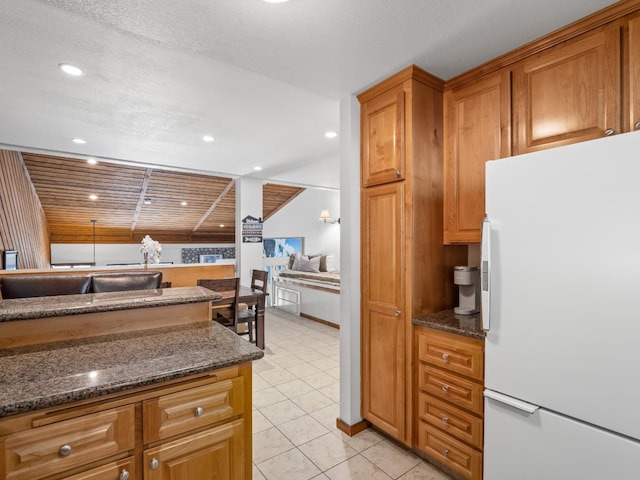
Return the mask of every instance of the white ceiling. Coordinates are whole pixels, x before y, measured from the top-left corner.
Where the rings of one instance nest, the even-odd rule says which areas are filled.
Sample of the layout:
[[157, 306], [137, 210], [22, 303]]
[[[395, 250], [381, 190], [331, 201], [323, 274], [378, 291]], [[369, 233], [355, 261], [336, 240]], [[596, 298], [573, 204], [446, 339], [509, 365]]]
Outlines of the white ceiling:
[[[0, 145], [122, 160], [241, 176], [250, 175], [299, 184], [339, 187], [339, 137], [331, 141], [323, 136], [326, 130], [339, 131], [339, 99], [359, 92], [412, 63], [445, 80], [615, 2], [600, 0], [295, 0], [275, 5], [257, 0], [4, 0], [0, 2]], [[82, 67], [87, 74], [77, 78], [66, 76], [56, 66], [63, 61]], [[71, 143], [73, 136], [87, 139], [85, 146]], [[201, 139], [207, 133], [217, 140], [207, 145]], [[254, 166], [264, 167], [260, 173], [253, 172]]]

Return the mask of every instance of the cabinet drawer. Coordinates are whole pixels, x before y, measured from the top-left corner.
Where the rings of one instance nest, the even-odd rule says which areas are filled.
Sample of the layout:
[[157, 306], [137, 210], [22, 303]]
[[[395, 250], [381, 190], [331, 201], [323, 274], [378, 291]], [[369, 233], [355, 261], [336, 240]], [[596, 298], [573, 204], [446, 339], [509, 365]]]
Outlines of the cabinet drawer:
[[111, 463], [67, 478], [64, 480], [136, 480], [135, 471], [135, 460], [133, 456], [120, 461]]
[[482, 381], [484, 372], [484, 343], [480, 340], [431, 329], [420, 329], [418, 333], [418, 357], [420, 361], [430, 363], [444, 369]]
[[474, 480], [481, 480], [482, 476], [482, 453], [468, 446], [422, 421], [420, 421], [418, 426], [419, 432], [419, 443], [418, 448], [437, 461], [451, 468], [459, 473], [466, 478]]
[[450, 404], [420, 392], [418, 403], [418, 414], [420, 419], [440, 429], [462, 441], [467, 443], [476, 448], [482, 449], [483, 433], [483, 419], [460, 409]]
[[154, 441], [168, 438], [198, 428], [204, 427], [243, 413], [244, 393], [244, 385], [242, 376], [198, 387], [148, 400], [143, 403], [144, 442], [149, 443]]
[[482, 385], [442, 370], [420, 363], [418, 384], [420, 389], [424, 392], [453, 403], [458, 406], [468, 409], [477, 414], [482, 416], [483, 406]]
[[8, 435], [2, 442], [5, 459], [5, 478], [13, 480], [34, 480], [109, 457], [134, 448], [135, 436], [135, 416], [133, 404], [56, 423]]

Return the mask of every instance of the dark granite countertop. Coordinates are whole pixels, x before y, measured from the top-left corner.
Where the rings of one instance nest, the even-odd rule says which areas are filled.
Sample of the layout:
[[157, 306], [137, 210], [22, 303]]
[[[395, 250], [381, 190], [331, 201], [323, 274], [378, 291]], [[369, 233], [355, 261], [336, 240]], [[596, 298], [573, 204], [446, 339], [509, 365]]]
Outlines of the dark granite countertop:
[[126, 291], [103, 293], [92, 293], [77, 295], [66, 295], [13, 299], [5, 299], [0, 301], [0, 322], [7, 321], [41, 318], [132, 309], [219, 300], [222, 296], [216, 292], [200, 287], [178, 287], [163, 289]]
[[481, 339], [485, 338], [480, 314], [470, 315], [463, 315], [455, 314], [453, 309], [442, 311], [429, 314], [414, 318], [411, 322], [415, 325], [423, 326], [471, 337]]
[[216, 322], [202, 322], [188, 325], [110, 335], [10, 349], [0, 350], [0, 418], [8, 416], [152, 384], [172, 379], [248, 362], [262, 358], [264, 352]]

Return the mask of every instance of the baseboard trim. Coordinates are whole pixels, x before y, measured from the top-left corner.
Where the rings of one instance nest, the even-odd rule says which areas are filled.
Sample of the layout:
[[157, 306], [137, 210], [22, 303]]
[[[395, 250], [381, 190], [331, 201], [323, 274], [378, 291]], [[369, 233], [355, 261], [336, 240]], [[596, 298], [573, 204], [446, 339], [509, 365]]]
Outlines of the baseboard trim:
[[366, 429], [371, 425], [367, 420], [362, 420], [353, 425], [349, 425], [339, 418], [336, 418], [336, 424], [337, 428], [349, 436], [353, 436], [362, 431]]
[[306, 314], [307, 313], [300, 312], [299, 316], [316, 322], [321, 323], [334, 328], [339, 329], [340, 327], [339, 325], [319, 318]]

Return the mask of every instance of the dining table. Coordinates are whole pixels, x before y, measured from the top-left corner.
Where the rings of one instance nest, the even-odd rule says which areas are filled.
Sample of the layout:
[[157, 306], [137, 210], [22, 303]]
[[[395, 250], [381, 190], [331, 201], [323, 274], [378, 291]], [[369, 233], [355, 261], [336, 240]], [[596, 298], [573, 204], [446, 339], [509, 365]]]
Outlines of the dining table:
[[[256, 309], [256, 326], [255, 331], [256, 337], [256, 346], [261, 349], [265, 349], [264, 328], [264, 323], [265, 301], [266, 293], [261, 290], [240, 285], [239, 290], [239, 295], [238, 302], [246, 304], [248, 306], [254, 306]], [[231, 291], [217, 291], [222, 295], [221, 299], [212, 302], [212, 306], [231, 305], [235, 304], [235, 292]]]

